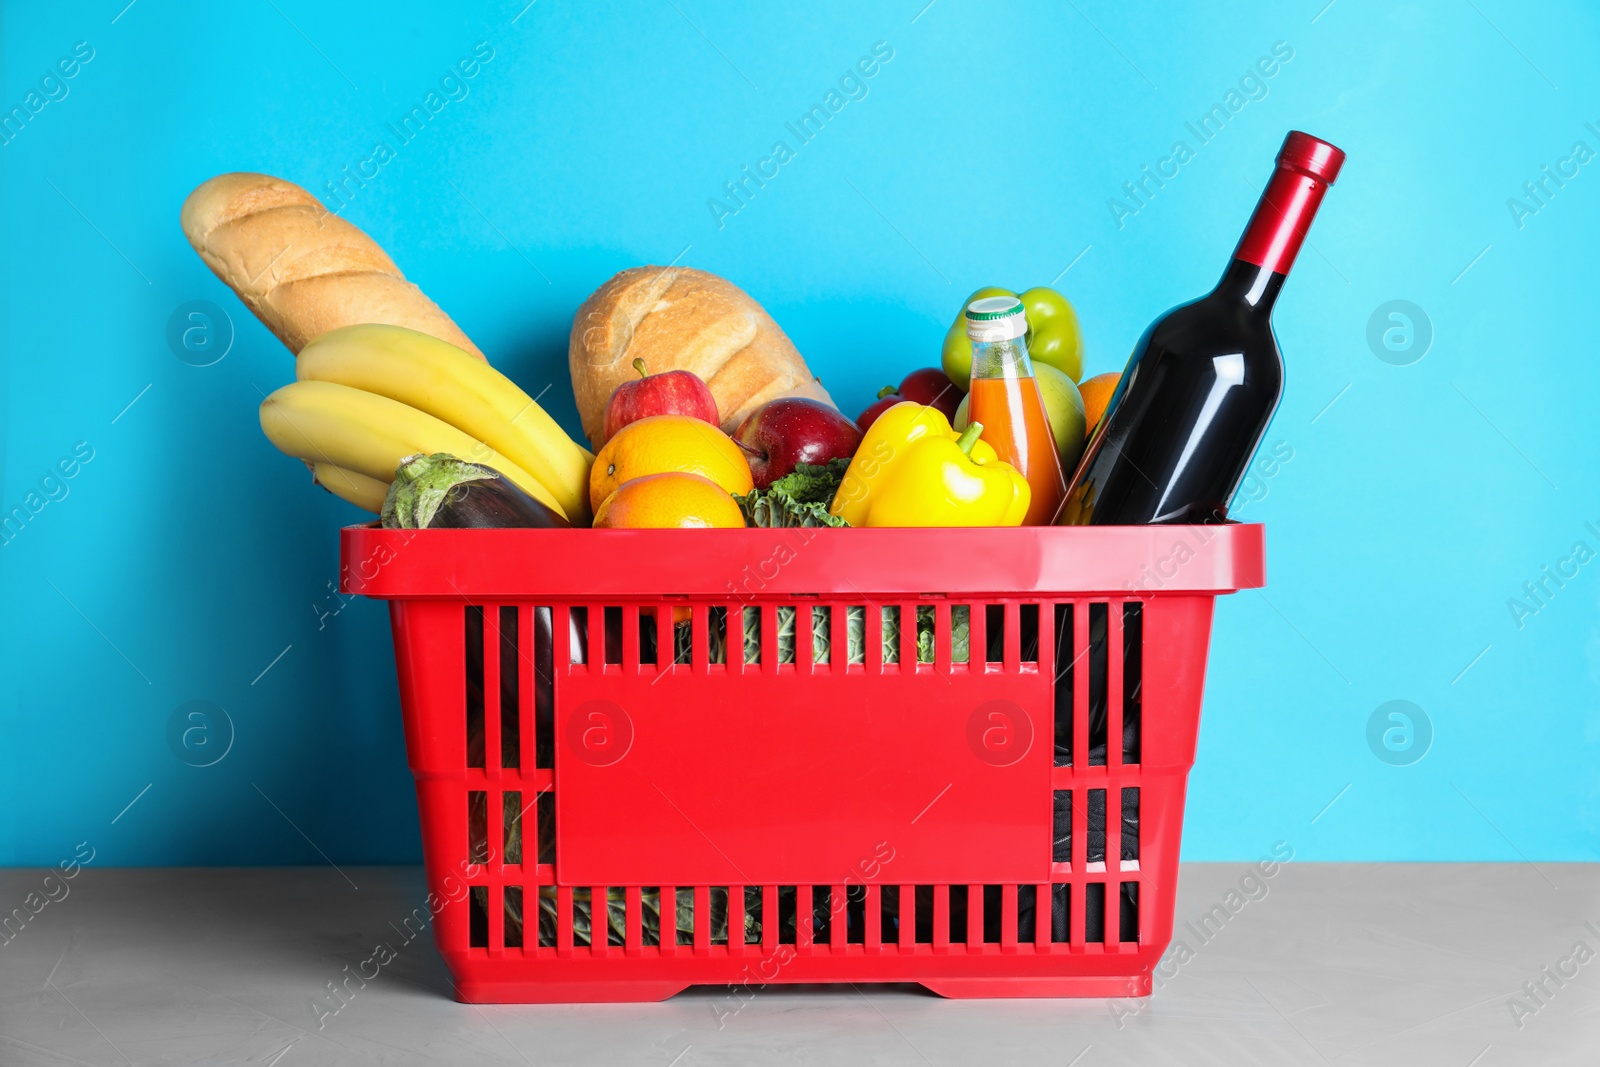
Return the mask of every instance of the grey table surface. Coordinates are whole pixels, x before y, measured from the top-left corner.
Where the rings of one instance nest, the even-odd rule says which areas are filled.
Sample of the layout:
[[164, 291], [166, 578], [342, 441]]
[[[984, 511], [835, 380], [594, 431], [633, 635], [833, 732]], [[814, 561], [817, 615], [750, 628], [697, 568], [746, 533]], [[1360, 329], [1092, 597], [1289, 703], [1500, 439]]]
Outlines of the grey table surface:
[[[1182, 965], [1173, 951], [1154, 997], [1142, 1000], [948, 1001], [911, 986], [771, 986], [738, 1000], [725, 988], [695, 988], [659, 1005], [469, 1006], [454, 1001], [448, 974], [427, 938], [416, 939], [335, 1014], [323, 1016], [312, 1006], [424, 897], [420, 868], [85, 869], [43, 896], [44, 870], [0, 869], [0, 900], [6, 914], [32, 897], [37, 914], [6, 929], [0, 949], [0, 1065], [39, 1064], [636, 1064], [677, 1067], [711, 1064], [920, 1064], [1023, 1063], [1086, 1067], [1114, 1064], [1441, 1064], [1459, 1067], [1600, 1062], [1600, 864], [1311, 864], [1287, 864], [1207, 942], [1191, 936]], [[1176, 911], [1177, 936], [1239, 885], [1250, 864], [1185, 864]]]

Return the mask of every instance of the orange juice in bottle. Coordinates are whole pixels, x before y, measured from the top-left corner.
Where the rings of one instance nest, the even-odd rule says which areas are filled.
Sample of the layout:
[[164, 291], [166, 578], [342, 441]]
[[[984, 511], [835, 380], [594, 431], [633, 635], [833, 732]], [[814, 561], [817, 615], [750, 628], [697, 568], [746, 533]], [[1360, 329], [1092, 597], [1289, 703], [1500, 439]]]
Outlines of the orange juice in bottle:
[[1027, 326], [1023, 305], [1016, 297], [998, 296], [974, 300], [965, 311], [966, 328], [973, 350], [968, 419], [982, 425], [981, 439], [991, 444], [1000, 458], [1018, 469], [1029, 483], [1032, 495], [1024, 525], [1050, 525], [1066, 494], [1066, 482], [1058, 451], [1031, 364], [1025, 341]]

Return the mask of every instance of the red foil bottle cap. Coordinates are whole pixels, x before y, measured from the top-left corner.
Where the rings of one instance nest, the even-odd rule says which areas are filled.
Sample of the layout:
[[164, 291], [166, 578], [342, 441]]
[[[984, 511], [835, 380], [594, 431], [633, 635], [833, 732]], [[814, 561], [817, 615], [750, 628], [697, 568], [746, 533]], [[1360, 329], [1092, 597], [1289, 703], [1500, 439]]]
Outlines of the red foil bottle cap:
[[1299, 131], [1290, 131], [1278, 155], [1274, 172], [1234, 254], [1235, 258], [1280, 274], [1286, 274], [1296, 258], [1322, 197], [1339, 172], [1345, 158], [1344, 152], [1329, 143]]
[[1330, 185], [1334, 183], [1345, 159], [1345, 153], [1331, 144], [1301, 131], [1290, 131], [1276, 159], [1278, 166], [1295, 169]]

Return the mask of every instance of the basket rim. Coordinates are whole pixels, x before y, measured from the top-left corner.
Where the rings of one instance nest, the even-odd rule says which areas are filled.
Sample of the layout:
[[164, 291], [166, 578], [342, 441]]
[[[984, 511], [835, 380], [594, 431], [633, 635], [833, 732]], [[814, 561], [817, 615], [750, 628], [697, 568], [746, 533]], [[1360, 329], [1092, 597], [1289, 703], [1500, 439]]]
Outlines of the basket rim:
[[1201, 526], [908, 528], [544, 529], [388, 530], [369, 524], [342, 528], [340, 591], [379, 599], [561, 602], [699, 600], [718, 602], [808, 598], [861, 601], [935, 599], [952, 595], [1006, 597], [1102, 595], [1115, 598], [1227, 593], [1265, 585], [1264, 528], [1260, 523]]

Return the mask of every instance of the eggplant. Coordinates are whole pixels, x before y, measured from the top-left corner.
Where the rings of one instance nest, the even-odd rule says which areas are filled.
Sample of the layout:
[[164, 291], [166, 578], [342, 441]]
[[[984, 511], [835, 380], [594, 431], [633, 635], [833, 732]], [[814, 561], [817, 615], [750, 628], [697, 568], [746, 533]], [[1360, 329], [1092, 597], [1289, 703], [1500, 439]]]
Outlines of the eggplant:
[[445, 452], [430, 455], [416, 454], [403, 459], [386, 496], [381, 513], [381, 527], [388, 529], [546, 528], [568, 528], [568, 520], [492, 468], [462, 460]]

